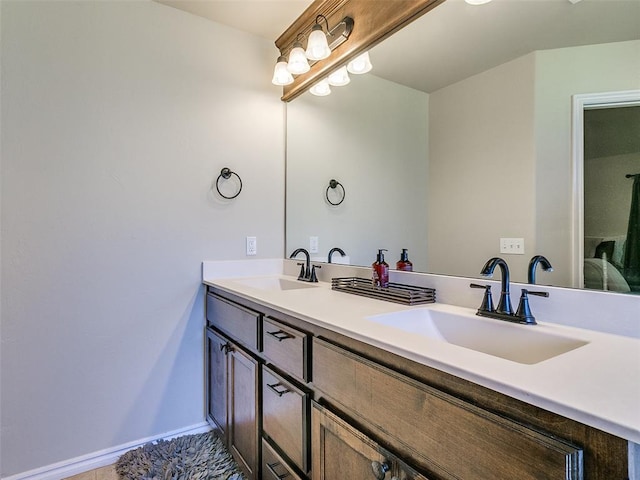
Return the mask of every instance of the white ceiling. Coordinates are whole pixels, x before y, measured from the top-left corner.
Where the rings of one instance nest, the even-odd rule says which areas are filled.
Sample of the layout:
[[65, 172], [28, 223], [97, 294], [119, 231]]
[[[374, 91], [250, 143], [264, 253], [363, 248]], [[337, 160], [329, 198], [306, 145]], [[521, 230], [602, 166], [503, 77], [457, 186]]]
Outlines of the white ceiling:
[[[370, 51], [375, 75], [427, 92], [431, 92], [449, 84], [536, 50], [640, 39], [640, 0], [583, 0], [574, 4], [566, 0], [495, 0], [483, 6], [471, 6], [460, 0], [448, 0]], [[310, 0], [155, 0], [161, 3], [261, 36], [274, 42], [311, 2]], [[359, 25], [356, 17], [355, 28]]]
[[274, 42], [297, 18], [312, 2], [311, 0], [154, 0], [156, 1], [223, 24], [257, 35]]

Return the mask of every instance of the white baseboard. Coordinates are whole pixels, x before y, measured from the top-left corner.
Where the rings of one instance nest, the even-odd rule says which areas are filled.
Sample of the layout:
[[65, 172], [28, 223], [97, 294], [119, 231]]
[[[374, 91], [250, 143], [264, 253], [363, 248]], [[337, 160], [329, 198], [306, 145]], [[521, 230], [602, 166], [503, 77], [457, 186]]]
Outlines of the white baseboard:
[[99, 451], [25, 472], [7, 477], [3, 477], [2, 480], [58, 480], [94, 469], [109, 465], [115, 463], [121, 455], [128, 451], [139, 447], [147, 443], [161, 439], [168, 440], [180, 436], [201, 433], [211, 430], [211, 428], [205, 421], [197, 424], [186, 427], [161, 434], [157, 436], [149, 437]]

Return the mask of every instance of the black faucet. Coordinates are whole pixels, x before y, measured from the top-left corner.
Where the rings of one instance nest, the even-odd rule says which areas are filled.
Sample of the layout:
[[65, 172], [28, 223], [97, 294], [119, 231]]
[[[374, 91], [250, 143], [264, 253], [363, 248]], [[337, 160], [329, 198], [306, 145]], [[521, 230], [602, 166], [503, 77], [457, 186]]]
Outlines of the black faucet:
[[302, 248], [295, 249], [290, 256], [291, 260], [301, 253], [304, 253], [305, 257], [305, 264], [298, 263], [302, 266], [299, 276], [298, 275], [298, 280], [308, 280], [310, 277], [310, 254], [306, 249]]
[[531, 258], [528, 269], [528, 284], [536, 284], [536, 268], [539, 263], [543, 270], [549, 272], [553, 271], [553, 268], [547, 258], [541, 255], [536, 255]]
[[476, 288], [485, 289], [485, 293], [481, 307], [477, 310], [476, 314], [482, 316], [515, 322], [528, 325], [535, 325], [536, 321], [530, 310], [528, 295], [534, 295], [548, 297], [548, 292], [536, 292], [524, 289], [522, 291], [517, 312], [513, 312], [510, 299], [509, 271], [507, 263], [502, 259], [498, 257], [494, 257], [489, 260], [481, 270], [481, 275], [491, 277], [496, 266], [500, 266], [502, 275], [501, 294], [498, 306], [495, 310], [493, 304], [490, 285], [481, 285], [472, 283], [469, 287]]
[[317, 265], [310, 266], [310, 254], [306, 249], [302, 248], [297, 248], [290, 256], [292, 259], [302, 252], [305, 256], [305, 263], [298, 263], [301, 267], [299, 275], [297, 279], [301, 281], [316, 283], [318, 281], [316, 273], [316, 268], [321, 268], [321, 266]]
[[332, 257], [335, 252], [341, 253], [339, 254], [344, 257], [346, 255], [344, 251], [341, 248], [335, 247], [331, 249], [328, 254], [328, 263], [332, 263]]
[[494, 271], [496, 266], [499, 266], [501, 270], [501, 294], [499, 299], [498, 306], [495, 312], [499, 314], [509, 315], [513, 315], [513, 310], [510, 298], [510, 277], [508, 265], [501, 257], [494, 257], [489, 260], [486, 263], [483, 267], [480, 273], [486, 277], [492, 277]]

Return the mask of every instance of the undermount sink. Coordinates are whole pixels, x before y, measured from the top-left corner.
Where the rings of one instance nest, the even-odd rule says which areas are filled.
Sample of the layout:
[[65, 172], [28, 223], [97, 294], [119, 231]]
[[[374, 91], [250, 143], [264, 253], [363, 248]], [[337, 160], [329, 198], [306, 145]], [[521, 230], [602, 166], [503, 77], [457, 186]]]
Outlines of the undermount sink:
[[540, 331], [539, 326], [519, 325], [500, 320], [489, 319], [477, 316], [472, 313], [456, 313], [425, 308], [366, 317], [368, 320], [413, 334], [444, 342], [523, 364], [535, 364], [586, 345], [588, 342], [578, 339]]
[[249, 278], [240, 280], [236, 280], [236, 283], [246, 286], [262, 290], [269, 290], [278, 291], [293, 290], [309, 288], [314, 288], [316, 285], [312, 283], [308, 283], [296, 280], [292, 280], [276, 277], [258, 277], [254, 278]]

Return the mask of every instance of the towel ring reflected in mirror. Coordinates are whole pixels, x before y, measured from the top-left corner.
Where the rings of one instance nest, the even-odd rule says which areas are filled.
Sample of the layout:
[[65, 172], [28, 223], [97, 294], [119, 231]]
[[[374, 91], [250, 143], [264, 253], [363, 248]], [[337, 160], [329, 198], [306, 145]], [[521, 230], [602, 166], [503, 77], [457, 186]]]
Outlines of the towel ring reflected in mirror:
[[[328, 203], [334, 206], [340, 205], [344, 200], [346, 196], [346, 191], [343, 185], [335, 179], [331, 179], [325, 193], [325, 196]], [[339, 186], [342, 192], [340, 196], [340, 200], [337, 202], [333, 202], [329, 197], [329, 193], [330, 189], [335, 189]]]
[[[218, 194], [222, 197], [226, 199], [234, 199], [239, 195], [242, 190], [242, 181], [238, 174], [232, 171], [228, 168], [224, 167], [221, 171], [219, 176], [217, 178], [215, 183]], [[220, 179], [229, 180], [232, 176], [236, 177], [239, 183], [239, 187], [237, 191], [234, 195], [230, 196], [225, 195], [221, 192], [220, 187]]]

